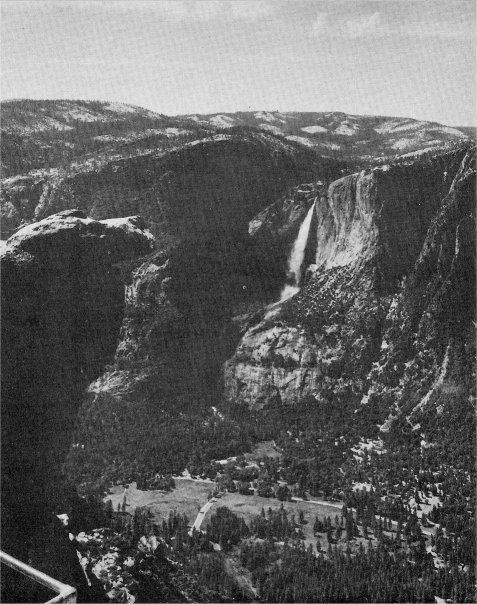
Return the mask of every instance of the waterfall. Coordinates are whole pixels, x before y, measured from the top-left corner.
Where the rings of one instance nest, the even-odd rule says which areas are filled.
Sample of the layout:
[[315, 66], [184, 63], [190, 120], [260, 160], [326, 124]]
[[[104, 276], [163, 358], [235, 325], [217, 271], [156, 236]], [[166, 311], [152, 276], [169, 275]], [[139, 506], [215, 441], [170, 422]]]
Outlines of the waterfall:
[[300, 227], [298, 234], [288, 259], [288, 272], [287, 279], [288, 281], [282, 290], [279, 302], [283, 302], [298, 293], [302, 274], [302, 269], [311, 223], [316, 202], [315, 200], [308, 212], [303, 222]]

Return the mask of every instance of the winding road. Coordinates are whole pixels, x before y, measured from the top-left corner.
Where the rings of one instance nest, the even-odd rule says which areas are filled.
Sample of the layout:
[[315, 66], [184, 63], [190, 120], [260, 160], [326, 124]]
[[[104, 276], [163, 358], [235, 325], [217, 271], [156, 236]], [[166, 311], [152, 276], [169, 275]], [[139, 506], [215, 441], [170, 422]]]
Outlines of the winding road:
[[[343, 504], [336, 503], [332, 503], [328, 501], [320, 500], [306, 500], [296, 497], [292, 497], [292, 501], [300, 502], [304, 502], [318, 505], [325, 506], [333, 507], [338, 509], [342, 509]], [[421, 530], [424, 535], [431, 536], [435, 535], [436, 529], [435, 527], [428, 528], [428, 527], [421, 526]], [[393, 529], [397, 528], [397, 521], [391, 520]], [[380, 518], [384, 518], [384, 516], [376, 515], [375, 517], [378, 521]], [[356, 508], [348, 508], [354, 512], [356, 512]]]
[[328, 501], [322, 500], [314, 500], [304, 499], [296, 497], [292, 497], [291, 500], [297, 502], [316, 504], [317, 505], [331, 507], [336, 508], [341, 510], [343, 506], [343, 504], [333, 503]]
[[198, 532], [207, 512], [218, 499], [213, 496], [199, 511], [192, 527], [189, 532], [190, 536], [195, 528]]

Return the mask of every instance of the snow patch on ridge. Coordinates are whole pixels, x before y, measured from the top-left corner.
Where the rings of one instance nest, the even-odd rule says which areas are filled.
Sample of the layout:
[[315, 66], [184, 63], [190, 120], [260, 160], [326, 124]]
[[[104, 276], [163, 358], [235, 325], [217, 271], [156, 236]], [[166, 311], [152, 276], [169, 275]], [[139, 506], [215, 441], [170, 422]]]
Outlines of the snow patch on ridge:
[[327, 128], [317, 125], [313, 126], [302, 127], [301, 130], [307, 132], [311, 134], [322, 132], [328, 132]]
[[67, 121], [75, 120], [84, 122], [107, 121], [109, 119], [105, 116], [97, 115], [87, 110], [77, 107], [79, 108], [66, 108], [62, 115]]
[[206, 143], [228, 140], [230, 140], [230, 135], [220, 134], [219, 134], [204, 138], [198, 139], [184, 144], [184, 147], [190, 147], [195, 146]]
[[219, 127], [224, 128], [230, 128], [234, 126], [236, 121], [232, 118], [228, 116], [224, 115], [218, 115], [211, 118], [210, 122]]
[[268, 124], [262, 124], [264, 123], [260, 124], [259, 125], [262, 130], [265, 130], [277, 135], [283, 135], [283, 132], [279, 127]]
[[386, 121], [373, 129], [379, 134], [383, 134], [395, 132], [408, 131], [419, 130], [428, 126], [427, 122], [418, 121], [410, 120], [403, 123], [402, 121], [398, 120], [394, 120], [390, 121]]
[[334, 134], [349, 136], [353, 136], [358, 128], [354, 125], [349, 125], [348, 123], [344, 122], [339, 127], [334, 130]]
[[286, 137], [286, 139], [292, 141], [297, 142], [303, 144], [307, 146], [314, 146], [312, 142], [308, 139], [304, 137], [290, 135]]
[[468, 136], [464, 133], [454, 128], [446, 126], [439, 126], [441, 127], [434, 129], [439, 131], [440, 132], [444, 132], [458, 137], [464, 139], [468, 138]]
[[[169, 136], [174, 136], [184, 134], [189, 134], [191, 131], [185, 129], [174, 127], [168, 127], [164, 129], [164, 132]], [[157, 130], [151, 130], [151, 133], [160, 132]]]
[[449, 360], [450, 344], [448, 344], [442, 364], [441, 369], [437, 378], [431, 388], [427, 393], [421, 400], [419, 404], [415, 407], [414, 412], [423, 409], [429, 402], [431, 398], [438, 388], [443, 384], [447, 371]]
[[138, 220], [137, 216], [130, 216], [128, 217], [122, 217], [118, 218], [106, 219], [98, 221], [110, 227], [118, 228], [130, 234], [135, 234], [144, 236], [151, 241], [154, 241], [154, 237], [148, 229], [144, 228], [138, 226], [137, 221]]
[[259, 120], [263, 120], [267, 122], [281, 121], [271, 113], [269, 112], [258, 112], [254, 114], [254, 117]]
[[390, 147], [396, 150], [402, 150], [411, 147], [416, 144], [416, 140], [409, 138], [400, 138], [402, 139], [397, 139]]
[[23, 135], [27, 135], [48, 130], [66, 131], [74, 129], [72, 127], [59, 121], [58, 120], [48, 116], [40, 117], [30, 125], [24, 125], [14, 124], [3, 126], [4, 132], [19, 132]]
[[120, 113], [134, 113], [138, 110], [134, 107], [123, 103], [116, 102], [112, 102], [110, 103], [104, 107], [104, 109]]

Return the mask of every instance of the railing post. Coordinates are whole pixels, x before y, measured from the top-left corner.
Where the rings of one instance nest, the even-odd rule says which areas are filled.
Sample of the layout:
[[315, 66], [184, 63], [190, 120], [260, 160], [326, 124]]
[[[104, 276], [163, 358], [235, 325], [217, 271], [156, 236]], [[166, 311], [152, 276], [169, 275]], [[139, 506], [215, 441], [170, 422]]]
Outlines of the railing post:
[[42, 572], [26, 564], [0, 550], [0, 562], [21, 573], [27, 577], [59, 594], [45, 604], [52, 604], [61, 603], [76, 604], [77, 598], [77, 593], [75, 588], [56, 580]]

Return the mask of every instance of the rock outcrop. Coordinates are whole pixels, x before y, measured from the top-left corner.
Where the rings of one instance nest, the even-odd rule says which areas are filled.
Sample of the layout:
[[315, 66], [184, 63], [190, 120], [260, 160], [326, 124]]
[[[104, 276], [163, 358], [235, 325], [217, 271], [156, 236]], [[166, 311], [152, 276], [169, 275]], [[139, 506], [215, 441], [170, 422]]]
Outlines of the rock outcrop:
[[250, 329], [241, 341], [232, 361], [226, 364], [225, 379], [225, 390], [229, 400], [239, 402], [253, 408], [259, 408], [269, 405], [294, 404], [319, 391], [323, 375], [321, 367], [322, 363], [320, 347], [303, 328], [271, 324], [267, 326], [262, 323], [257, 327]]
[[[463, 350], [469, 349], [475, 285], [472, 253], [476, 239], [473, 230], [475, 186], [475, 149], [464, 148], [415, 161], [406, 161], [345, 177], [330, 184], [327, 196], [317, 201], [314, 232], [316, 252], [304, 286], [295, 297], [268, 313], [245, 333], [234, 355], [223, 367], [225, 398], [231, 403], [260, 408], [270, 404], [292, 404], [307, 397], [339, 399], [342, 395], [355, 401], [356, 407], [371, 400], [384, 412], [389, 411], [399, 391], [388, 388], [390, 383], [401, 392], [411, 378], [405, 377], [422, 355], [429, 356], [427, 377], [419, 391], [419, 401], [433, 390], [442, 391], [445, 376], [457, 354], [461, 373], [466, 373]], [[408, 391], [398, 396], [409, 402]], [[408, 405], [411, 410], [416, 403], [415, 396]], [[370, 396], [379, 389], [380, 396]], [[427, 352], [418, 353], [421, 345]]]
[[319, 268], [326, 269], [354, 264], [357, 268], [376, 258], [384, 284], [394, 287], [396, 281], [409, 272], [419, 253], [431, 221], [449, 190], [460, 164], [462, 153], [454, 152], [444, 152], [430, 159], [391, 164], [345, 177], [331, 184], [327, 195], [317, 207], [317, 250], [315, 263]]
[[154, 246], [154, 239], [140, 218], [132, 217], [99, 222], [86, 217], [81, 211], [71, 210], [53, 216], [20, 230], [9, 240], [1, 258], [2, 300], [2, 492], [3, 514], [10, 535], [13, 526], [29, 530], [40, 524], [51, 508], [53, 486], [71, 438], [76, 414], [86, 385], [100, 374], [105, 365], [114, 355], [125, 305], [125, 281], [132, 261], [150, 253]]

